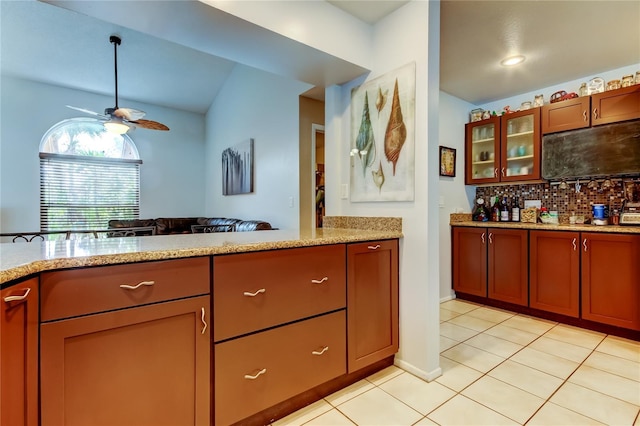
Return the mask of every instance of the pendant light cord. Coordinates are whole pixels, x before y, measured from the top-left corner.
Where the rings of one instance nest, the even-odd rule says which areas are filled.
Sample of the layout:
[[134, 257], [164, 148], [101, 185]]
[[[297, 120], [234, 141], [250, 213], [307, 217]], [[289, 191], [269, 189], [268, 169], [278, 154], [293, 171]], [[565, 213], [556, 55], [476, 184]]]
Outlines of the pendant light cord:
[[118, 108], [118, 78], [117, 55], [117, 46], [121, 43], [121, 39], [114, 35], [110, 36], [110, 41], [114, 46], [114, 65], [115, 87], [115, 110], [119, 109]]

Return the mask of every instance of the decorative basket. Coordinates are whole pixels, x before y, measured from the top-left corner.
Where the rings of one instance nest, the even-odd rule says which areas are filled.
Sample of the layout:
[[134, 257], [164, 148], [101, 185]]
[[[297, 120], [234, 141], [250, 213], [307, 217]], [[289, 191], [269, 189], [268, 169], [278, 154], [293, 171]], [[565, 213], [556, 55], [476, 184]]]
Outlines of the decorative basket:
[[520, 216], [520, 221], [526, 223], [536, 223], [537, 221], [538, 213], [538, 209], [535, 207], [531, 207], [522, 210]]

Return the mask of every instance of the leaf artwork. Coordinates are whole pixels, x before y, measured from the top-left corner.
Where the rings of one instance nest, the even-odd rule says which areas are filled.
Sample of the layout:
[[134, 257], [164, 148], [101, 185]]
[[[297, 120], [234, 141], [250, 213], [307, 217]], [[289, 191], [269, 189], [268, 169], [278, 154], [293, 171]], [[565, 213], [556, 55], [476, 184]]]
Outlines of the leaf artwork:
[[356, 145], [357, 153], [362, 163], [363, 169], [363, 174], [366, 174], [366, 168], [372, 165], [375, 158], [375, 143], [373, 131], [370, 118], [368, 103], [368, 93], [365, 92], [364, 104], [361, 122], [358, 134], [356, 140]]
[[381, 188], [384, 183], [385, 179], [383, 171], [381, 162], [380, 162], [378, 170], [372, 170], [372, 177], [375, 184], [378, 188], [381, 193]]
[[384, 147], [385, 155], [388, 161], [392, 162], [393, 166], [393, 175], [395, 176], [397, 162], [402, 148], [406, 139], [407, 133], [406, 127], [404, 122], [399, 99], [398, 88], [398, 81], [396, 77], [390, 115], [385, 134]]
[[378, 116], [384, 107], [386, 103], [388, 95], [388, 89], [383, 93], [381, 88], [379, 86], [378, 90], [378, 94], [376, 100], [376, 108], [378, 112]]

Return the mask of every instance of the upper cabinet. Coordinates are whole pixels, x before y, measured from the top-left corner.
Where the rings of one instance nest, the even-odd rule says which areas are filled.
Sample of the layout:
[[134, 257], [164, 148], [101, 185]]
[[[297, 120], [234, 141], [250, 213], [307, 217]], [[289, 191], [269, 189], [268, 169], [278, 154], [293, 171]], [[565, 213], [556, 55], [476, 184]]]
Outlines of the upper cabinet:
[[465, 183], [469, 185], [512, 181], [535, 180], [540, 178], [540, 108], [535, 108], [466, 124], [466, 166]]
[[640, 84], [628, 87], [604, 92], [542, 106], [542, 133], [547, 134], [630, 120], [640, 119]]

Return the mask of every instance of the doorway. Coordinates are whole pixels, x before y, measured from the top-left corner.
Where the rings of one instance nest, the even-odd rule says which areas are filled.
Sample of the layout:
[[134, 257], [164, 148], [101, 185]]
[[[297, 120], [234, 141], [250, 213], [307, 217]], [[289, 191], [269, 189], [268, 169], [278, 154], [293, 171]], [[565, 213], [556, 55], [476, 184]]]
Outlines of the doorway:
[[311, 210], [313, 214], [312, 222], [316, 228], [322, 228], [323, 224], [323, 220], [325, 213], [325, 151], [324, 126], [313, 123], [311, 142], [312, 176], [311, 181], [313, 185], [311, 198], [313, 205]]

